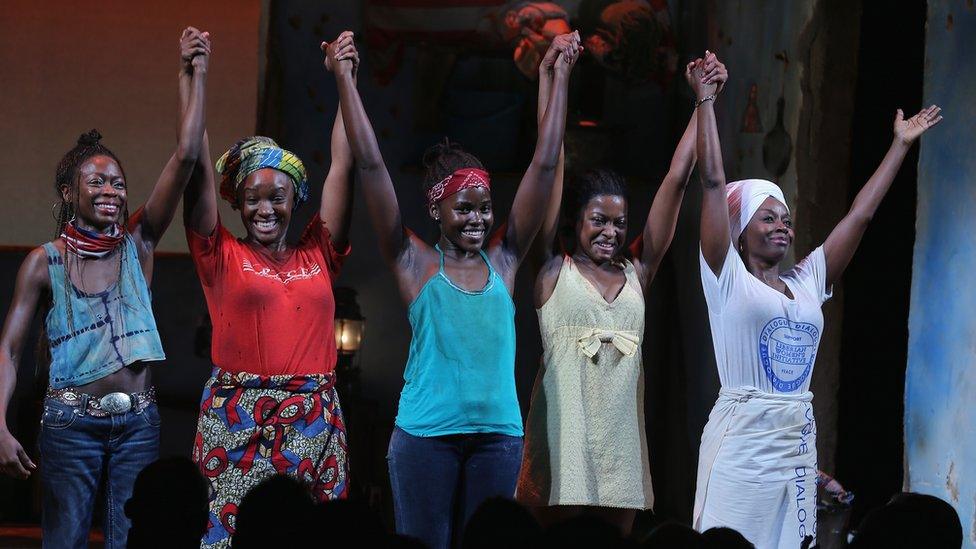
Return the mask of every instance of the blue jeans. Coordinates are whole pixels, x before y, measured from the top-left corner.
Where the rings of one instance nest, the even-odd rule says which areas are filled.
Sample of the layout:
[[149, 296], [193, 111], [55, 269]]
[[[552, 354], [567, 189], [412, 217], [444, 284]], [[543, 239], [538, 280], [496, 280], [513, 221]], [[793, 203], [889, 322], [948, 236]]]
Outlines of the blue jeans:
[[125, 548], [130, 522], [124, 513], [124, 504], [130, 498], [136, 476], [147, 465], [158, 457], [160, 413], [154, 403], [144, 409], [107, 417], [94, 417], [82, 414], [82, 410], [51, 399], [45, 399], [39, 439], [42, 471], [41, 480], [43, 494], [42, 509], [43, 546], [55, 548], [86, 548], [99, 486], [104, 482], [105, 504], [103, 529], [106, 549]]
[[513, 498], [522, 458], [522, 438], [498, 434], [468, 434], [433, 437], [415, 437], [396, 427], [392, 435], [387, 456], [392, 490], [397, 533], [417, 538], [431, 549], [442, 549], [459, 544], [464, 526], [477, 507], [486, 499], [497, 496]]

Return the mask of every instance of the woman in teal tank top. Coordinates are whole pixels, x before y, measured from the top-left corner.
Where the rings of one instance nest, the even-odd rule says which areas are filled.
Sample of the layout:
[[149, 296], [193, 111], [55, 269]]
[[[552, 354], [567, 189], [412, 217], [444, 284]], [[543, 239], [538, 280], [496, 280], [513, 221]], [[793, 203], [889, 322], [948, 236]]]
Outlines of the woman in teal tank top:
[[521, 458], [522, 423], [514, 383], [515, 342], [513, 292], [515, 274], [543, 220], [537, 210], [548, 202], [563, 137], [569, 75], [581, 48], [577, 32], [555, 38], [542, 63], [539, 93], [549, 107], [540, 119], [535, 153], [518, 189], [507, 224], [489, 237], [494, 222], [488, 176], [479, 160], [450, 142], [435, 146], [424, 157], [428, 213], [441, 227], [439, 242], [431, 247], [403, 225], [396, 194], [351, 74], [336, 69], [341, 111], [382, 255], [391, 267], [408, 310], [413, 333], [400, 405], [388, 456], [397, 532], [418, 538], [433, 549], [447, 547], [476, 507], [489, 496], [513, 497]]

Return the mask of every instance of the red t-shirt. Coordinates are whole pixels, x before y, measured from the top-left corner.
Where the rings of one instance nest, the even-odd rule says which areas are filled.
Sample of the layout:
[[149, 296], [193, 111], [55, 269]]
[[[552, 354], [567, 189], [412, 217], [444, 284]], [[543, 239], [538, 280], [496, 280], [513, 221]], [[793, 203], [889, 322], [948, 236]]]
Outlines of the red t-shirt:
[[323, 374], [334, 370], [337, 354], [334, 333], [335, 306], [332, 283], [350, 249], [336, 252], [324, 222], [316, 215], [306, 228], [298, 245], [289, 249], [287, 258], [278, 262], [266, 251], [237, 239], [218, 221], [214, 234], [208, 238], [187, 229], [187, 241], [202, 285], [213, 326], [212, 358], [216, 366], [230, 372], [247, 372], [265, 375]]

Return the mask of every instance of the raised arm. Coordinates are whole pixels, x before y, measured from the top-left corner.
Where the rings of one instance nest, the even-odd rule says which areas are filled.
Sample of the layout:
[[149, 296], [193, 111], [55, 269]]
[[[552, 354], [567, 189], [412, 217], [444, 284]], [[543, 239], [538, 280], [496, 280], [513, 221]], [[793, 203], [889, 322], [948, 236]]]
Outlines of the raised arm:
[[932, 105], [905, 121], [901, 108], [897, 110], [894, 123], [894, 139], [887, 153], [878, 168], [857, 195], [848, 213], [833, 229], [823, 245], [827, 268], [826, 283], [828, 287], [840, 279], [860, 242], [869, 223], [890, 186], [912, 144], [927, 130], [941, 121], [940, 107]]
[[[642, 267], [642, 275], [645, 291], [649, 288], [662, 259], [670, 245], [673, 238], [682, 201], [696, 158], [698, 109], [693, 113], [673, 155], [669, 169], [654, 197], [640, 240], [640, 253], [634, 255], [640, 258]], [[716, 84], [715, 95], [719, 94], [728, 78], [726, 68], [712, 52], [705, 56], [703, 70], [706, 85]]]
[[537, 214], [544, 204], [548, 212], [550, 196], [556, 175], [564, 135], [567, 104], [568, 84], [570, 73], [582, 49], [577, 31], [555, 37], [549, 48], [559, 51], [555, 62], [547, 107], [539, 124], [537, 144], [530, 164], [519, 185], [505, 230], [503, 245], [508, 255], [514, 259], [516, 265], [521, 262], [543, 223], [543, 217]]
[[655, 195], [639, 240], [635, 241], [632, 250], [633, 256], [640, 259], [645, 290], [649, 285], [672, 240], [682, 199], [695, 161], [697, 134], [697, 111], [693, 112], [674, 152], [669, 169]]
[[141, 223], [142, 244], [151, 248], [159, 241], [174, 216], [181, 197], [202, 151], [205, 121], [206, 83], [210, 50], [209, 35], [191, 27], [184, 30], [180, 41], [182, 65], [181, 73], [189, 73], [188, 87], [181, 74], [181, 104], [184, 88], [187, 96], [185, 106], [181, 105], [180, 113], [181, 119], [176, 150], [165, 166], [146, 203]]
[[351, 215], [353, 192], [351, 187], [353, 159], [351, 150], [347, 139], [341, 111], [338, 108], [331, 136], [331, 164], [323, 186], [320, 208], [320, 216], [329, 229], [333, 246], [339, 250], [344, 250], [348, 243], [349, 226]]
[[[353, 197], [352, 178], [353, 155], [348, 141], [340, 107], [338, 107], [332, 131], [330, 148], [331, 154], [330, 168], [324, 183], [320, 208], [320, 216], [330, 231], [333, 245], [341, 251], [347, 247]], [[344, 39], [340, 55], [344, 61], [349, 60], [353, 65], [352, 76], [355, 83], [359, 64], [359, 56], [350, 32], [347, 38], [344, 32], [338, 39]], [[327, 70], [331, 70], [331, 63], [327, 54], [322, 62]]]
[[714, 273], [718, 274], [721, 270], [730, 245], [730, 233], [728, 207], [726, 196], [725, 176], [714, 109], [714, 102], [717, 86], [715, 82], [706, 82], [705, 61], [700, 59], [686, 66], [686, 78], [695, 93], [697, 117], [696, 144], [699, 173], [703, 189], [700, 235], [702, 252], [706, 262]]
[[411, 242], [402, 224], [396, 193], [381, 154], [374, 132], [359, 95], [353, 73], [354, 69], [352, 58], [343, 55], [349, 55], [353, 37], [351, 32], [347, 31], [341, 34], [335, 42], [322, 44], [328, 55], [327, 67], [335, 74], [340, 104], [340, 110], [359, 179], [364, 192], [368, 212], [378, 239], [382, 257], [392, 266], [397, 264]]
[[[200, 154], [191, 175], [183, 195], [183, 208], [184, 226], [197, 234], [208, 236], [213, 235], [218, 219], [218, 210], [216, 190], [216, 182], [213, 164], [211, 160], [208, 133], [204, 131]], [[184, 56], [181, 74], [181, 108], [184, 112], [188, 107], [193, 68], [191, 64], [192, 58], [188, 59]]]
[[17, 478], [26, 479], [36, 467], [20, 444], [9, 431], [6, 418], [6, 413], [16, 385], [18, 368], [24, 343], [36, 310], [37, 303], [48, 282], [46, 254], [42, 248], [37, 248], [27, 256], [18, 273], [13, 297], [0, 338], [0, 473]]
[[[555, 254], [554, 243], [558, 225], [563, 189], [565, 157], [564, 147], [561, 147], [554, 175], [554, 180], [542, 225], [532, 245], [533, 254], [539, 267], [543, 266]], [[547, 51], [539, 66], [537, 123], [541, 125], [547, 111], [554, 75], [554, 65], [560, 53], [558, 49], [550, 47]]]

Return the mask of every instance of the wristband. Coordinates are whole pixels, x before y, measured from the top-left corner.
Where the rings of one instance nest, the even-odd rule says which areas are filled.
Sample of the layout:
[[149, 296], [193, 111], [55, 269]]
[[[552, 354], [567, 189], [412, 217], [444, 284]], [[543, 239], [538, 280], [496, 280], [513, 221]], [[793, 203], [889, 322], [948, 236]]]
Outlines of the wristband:
[[712, 101], [716, 99], [716, 95], [715, 94], [711, 94], [696, 101], [695, 103], [695, 107], [696, 109], [702, 104], [707, 101]]

